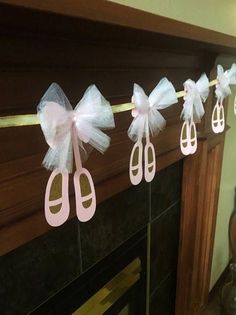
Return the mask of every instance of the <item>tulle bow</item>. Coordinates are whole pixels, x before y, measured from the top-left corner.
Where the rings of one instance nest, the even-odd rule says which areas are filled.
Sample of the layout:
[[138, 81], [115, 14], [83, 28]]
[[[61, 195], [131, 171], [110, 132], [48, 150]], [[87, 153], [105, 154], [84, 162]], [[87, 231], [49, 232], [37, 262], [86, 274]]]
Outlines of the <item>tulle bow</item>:
[[232, 64], [231, 68], [225, 71], [224, 70], [222, 66], [220, 65], [217, 66], [217, 82], [215, 92], [217, 98], [221, 101], [230, 94], [231, 94], [231, 90], [229, 86], [231, 84], [236, 84], [236, 63]]
[[184, 99], [183, 109], [181, 114], [181, 118], [183, 115], [184, 121], [189, 120], [194, 119], [192, 120], [196, 123], [201, 121], [201, 119], [205, 112], [204, 110], [203, 103], [207, 99], [209, 92], [209, 81], [205, 73], [200, 78], [196, 83], [193, 80], [189, 79], [184, 83], [184, 88], [186, 92], [186, 96], [185, 94]]
[[85, 92], [83, 97], [77, 105], [74, 110], [64, 93], [58, 84], [52, 83], [42, 98], [37, 108], [42, 129], [47, 142], [50, 147], [44, 159], [43, 164], [46, 168], [52, 170], [57, 169], [63, 172], [72, 172], [73, 164], [72, 131], [72, 126], [75, 127], [79, 145], [81, 150], [85, 151], [82, 142], [88, 143], [102, 153], [106, 150], [110, 142], [110, 138], [104, 133], [100, 129], [114, 128], [114, 120], [112, 110], [110, 104], [101, 94], [95, 85], [90, 85]]
[[138, 84], [134, 84], [134, 87], [132, 99], [132, 103], [134, 103], [135, 107], [132, 111], [132, 115], [134, 118], [129, 128], [128, 133], [131, 140], [136, 141], [141, 138], [146, 136], [147, 130], [153, 136], [157, 135], [159, 131], [165, 127], [166, 122], [165, 120], [158, 110], [166, 108], [173, 104], [177, 102], [176, 92], [171, 82], [167, 78], [163, 78], [154, 89], [148, 97], [143, 90]]

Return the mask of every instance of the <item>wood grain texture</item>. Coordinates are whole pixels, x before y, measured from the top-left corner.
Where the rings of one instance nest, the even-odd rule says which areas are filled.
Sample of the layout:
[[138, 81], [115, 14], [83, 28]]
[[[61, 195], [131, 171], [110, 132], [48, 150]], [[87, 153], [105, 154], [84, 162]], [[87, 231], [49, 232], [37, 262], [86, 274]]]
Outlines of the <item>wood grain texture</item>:
[[[201, 210], [203, 212], [198, 215], [202, 217], [202, 220], [198, 226], [200, 238], [198, 239], [199, 245], [199, 252], [198, 256], [199, 258], [195, 260], [199, 264], [196, 267], [196, 271], [198, 268], [196, 283], [196, 289], [197, 293], [194, 298], [198, 298], [199, 304], [195, 311], [196, 315], [199, 308], [208, 304], [208, 300], [210, 279], [212, 263], [213, 251], [217, 213], [219, 192], [222, 166], [224, 143], [224, 139], [221, 139], [216, 146], [208, 151], [207, 165], [206, 180], [206, 189], [204, 197], [204, 204]], [[202, 281], [198, 281], [199, 278]]]
[[206, 306], [208, 302], [209, 288], [213, 250], [218, 201], [224, 143], [224, 133], [221, 137], [217, 137], [213, 148], [211, 141], [206, 139], [200, 142], [199, 150], [193, 157], [187, 157], [184, 161], [184, 168], [182, 188], [181, 227], [181, 239], [179, 253], [177, 290], [176, 315], [186, 315], [190, 314], [199, 315]]
[[55, 13], [74, 17], [78, 17], [122, 26], [161, 34], [174, 36], [180, 38], [185, 38], [220, 46], [226, 48], [226, 47], [236, 51], [236, 37], [209, 30], [186, 23], [180, 22], [175, 20], [121, 5], [109, 1], [99, 0], [63, 0], [55, 2], [54, 0], [43, 1], [37, 0], [1, 0], [0, 2], [7, 4]]
[[197, 221], [199, 218], [198, 211], [203, 205], [205, 186], [205, 175], [207, 167], [207, 141], [203, 141], [198, 144], [197, 153], [184, 159], [183, 177], [182, 186], [181, 217], [180, 236], [179, 255], [178, 266], [177, 287], [176, 314], [179, 315], [191, 314], [193, 303], [195, 300], [193, 287], [195, 284], [194, 263], [195, 265], [194, 259], [198, 252], [195, 248], [196, 238], [198, 238], [197, 229]]

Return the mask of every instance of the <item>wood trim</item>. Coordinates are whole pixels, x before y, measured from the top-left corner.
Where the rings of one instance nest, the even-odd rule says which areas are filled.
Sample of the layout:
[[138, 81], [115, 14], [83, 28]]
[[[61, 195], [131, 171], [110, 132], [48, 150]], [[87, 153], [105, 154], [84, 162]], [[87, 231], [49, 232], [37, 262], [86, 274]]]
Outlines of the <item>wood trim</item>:
[[206, 177], [206, 188], [203, 208], [199, 209], [201, 212], [199, 215], [202, 219], [199, 224], [197, 234], [201, 236], [198, 238], [199, 254], [199, 259], [195, 260], [196, 264], [195, 269], [197, 274], [196, 277], [196, 292], [199, 294], [195, 294], [195, 298], [197, 298], [197, 306], [195, 311], [198, 315], [198, 309], [204, 306], [208, 303], [209, 290], [212, 262], [215, 231], [217, 215], [219, 191], [222, 165], [223, 157], [224, 143], [224, 139], [215, 146], [215, 147], [208, 152], [207, 168]]
[[189, 156], [184, 159], [183, 172], [182, 189], [181, 212], [180, 240], [179, 247], [179, 254], [178, 265], [176, 297], [176, 315], [185, 315], [192, 314], [190, 311], [194, 298], [194, 292], [193, 287], [195, 283], [194, 265], [195, 253], [195, 246], [197, 235], [197, 225], [196, 223], [199, 218], [198, 210], [203, 206], [203, 202], [205, 187], [205, 175], [207, 168], [207, 141], [201, 141], [198, 145], [198, 150], [193, 156]]
[[212, 149], [210, 141], [206, 139], [200, 142], [197, 154], [184, 159], [183, 180], [182, 187], [181, 228], [177, 286], [176, 311], [176, 315], [199, 315], [208, 303], [209, 289], [213, 249], [219, 191], [225, 134], [220, 137], [215, 137], [218, 141]]
[[157, 15], [108, 1], [102, 0], [63, 0], [57, 1], [51, 0], [47, 1], [35, 0], [1, 0], [0, 3], [8, 4], [16, 6], [28, 8], [60, 14], [79, 18], [77, 17], [88, 19], [95, 21], [108, 23], [150, 32], [168, 35], [215, 45], [229, 49], [233, 52], [236, 52], [236, 37], [189, 24], [165, 17]]

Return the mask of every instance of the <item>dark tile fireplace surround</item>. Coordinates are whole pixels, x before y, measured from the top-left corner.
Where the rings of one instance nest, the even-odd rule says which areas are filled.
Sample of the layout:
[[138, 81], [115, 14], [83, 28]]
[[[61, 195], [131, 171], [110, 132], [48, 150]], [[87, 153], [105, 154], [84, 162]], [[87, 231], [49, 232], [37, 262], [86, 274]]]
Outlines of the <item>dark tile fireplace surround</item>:
[[[95, 216], [91, 221], [85, 224], [79, 223], [77, 219], [73, 219], [59, 228], [54, 229], [42, 236], [37, 238], [0, 258], [0, 315], [7, 315], [28, 314], [47, 300], [50, 302], [51, 297], [61, 289], [59, 296], [63, 296], [63, 288], [74, 288], [76, 283], [87, 281], [94, 272], [106, 261], [110, 269], [116, 269], [117, 264], [111, 258], [128, 249], [131, 244], [139, 239], [141, 244], [145, 244], [145, 248], [142, 248], [142, 253], [147, 253], [147, 224], [151, 221], [150, 268], [150, 315], [174, 315], [175, 290], [179, 232], [181, 180], [182, 174], [182, 161], [180, 161], [157, 173], [154, 181], [150, 184], [143, 182], [136, 187], [132, 187], [99, 205]], [[145, 281], [144, 290], [146, 285], [146, 257], [143, 257], [143, 277]], [[61, 314], [66, 313], [61, 309]], [[123, 256], [128, 257], [128, 253]]]

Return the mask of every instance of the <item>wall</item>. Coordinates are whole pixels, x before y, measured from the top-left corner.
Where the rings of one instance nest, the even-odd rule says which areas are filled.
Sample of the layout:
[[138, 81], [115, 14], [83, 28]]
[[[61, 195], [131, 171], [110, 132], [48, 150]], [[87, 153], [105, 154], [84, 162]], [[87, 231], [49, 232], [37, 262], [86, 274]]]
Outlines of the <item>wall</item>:
[[236, 4], [235, 0], [224, 0], [226, 1], [218, 0], [200, 0], [196, 1], [192, 0], [123, 0], [112, 0], [115, 2], [164, 16], [189, 23], [221, 32], [230, 34], [236, 36]]

